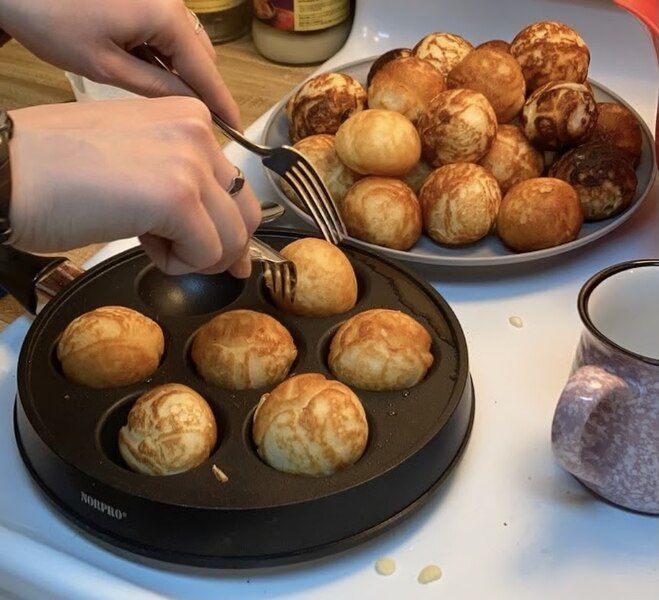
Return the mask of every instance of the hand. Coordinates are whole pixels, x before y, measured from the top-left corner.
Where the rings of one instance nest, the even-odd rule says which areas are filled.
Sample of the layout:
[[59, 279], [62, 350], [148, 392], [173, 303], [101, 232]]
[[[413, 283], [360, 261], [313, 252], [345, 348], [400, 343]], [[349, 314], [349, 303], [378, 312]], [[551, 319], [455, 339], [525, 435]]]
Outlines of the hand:
[[260, 222], [260, 206], [248, 184], [234, 199], [225, 192], [237, 171], [224, 156], [212, 132], [209, 112], [199, 100], [186, 97], [63, 104], [33, 107], [10, 112], [14, 125], [14, 134], [10, 144], [10, 157], [13, 182], [9, 217], [14, 231], [10, 243], [20, 249], [39, 252], [60, 251], [83, 245], [137, 236], [156, 265], [168, 274], [179, 274], [195, 271], [213, 273], [230, 269], [235, 276], [247, 277], [252, 269], [246, 253], [249, 238]]
[[[195, 32], [195, 18], [185, 7], [182, 0], [0, 0], [0, 26], [40, 58], [56, 66], [77, 73], [97, 82], [111, 84], [148, 97], [172, 95], [197, 95], [214, 111], [223, 116], [235, 128], [242, 129], [238, 107], [217, 70], [215, 51], [205, 31]], [[170, 62], [182, 80], [129, 54], [130, 50], [144, 42], [148, 43]]]

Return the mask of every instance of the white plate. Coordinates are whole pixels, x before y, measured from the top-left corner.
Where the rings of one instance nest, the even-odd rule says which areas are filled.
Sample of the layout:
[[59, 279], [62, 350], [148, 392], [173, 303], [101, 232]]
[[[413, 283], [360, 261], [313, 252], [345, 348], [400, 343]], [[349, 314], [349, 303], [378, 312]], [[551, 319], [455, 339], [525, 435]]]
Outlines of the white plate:
[[[461, 247], [447, 247], [436, 244], [426, 236], [422, 236], [417, 244], [409, 251], [393, 250], [351, 238], [355, 244], [399, 260], [449, 266], [487, 266], [519, 263], [551, 257], [586, 245], [604, 236], [628, 220], [639, 207], [651, 188], [655, 174], [655, 162], [653, 138], [645, 123], [634, 109], [621, 98], [600, 84], [590, 80], [597, 101], [615, 101], [627, 107], [636, 117], [641, 127], [643, 140], [641, 161], [636, 170], [638, 181], [637, 191], [631, 206], [624, 212], [611, 219], [584, 224], [576, 240], [556, 247], [524, 253], [514, 253], [505, 247], [496, 236], [491, 235], [472, 245]], [[275, 108], [266, 125], [262, 139], [263, 143], [269, 146], [278, 146], [290, 144], [285, 106], [290, 96], [283, 99]], [[341, 72], [352, 76], [364, 84], [370, 66], [377, 56], [333, 67], [332, 72]], [[266, 168], [266, 176], [286, 207], [313, 225], [313, 220], [286, 197], [276, 183], [277, 176]]]

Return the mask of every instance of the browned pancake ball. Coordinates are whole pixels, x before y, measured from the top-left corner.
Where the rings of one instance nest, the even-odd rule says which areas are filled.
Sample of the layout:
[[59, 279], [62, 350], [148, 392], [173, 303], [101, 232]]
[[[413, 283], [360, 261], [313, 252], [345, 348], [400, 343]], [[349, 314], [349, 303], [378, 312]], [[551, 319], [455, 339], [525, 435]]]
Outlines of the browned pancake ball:
[[477, 50], [486, 48], [506, 53], [510, 53], [510, 43], [504, 40], [494, 39], [485, 42], [479, 45], [475, 49]]
[[375, 177], [367, 177], [355, 184], [349, 191], [341, 205], [341, 214], [350, 235], [371, 243], [399, 250], [408, 250], [417, 242], [421, 234], [421, 211], [418, 199], [412, 190], [404, 183], [398, 179]]
[[495, 178], [481, 166], [470, 163], [456, 163], [441, 167], [433, 172], [422, 186], [419, 198], [421, 204], [425, 231], [434, 240], [440, 243], [450, 245], [461, 245], [475, 242], [487, 235], [494, 225], [501, 200], [501, 194]]
[[418, 195], [422, 185], [433, 170], [433, 168], [424, 160], [420, 160], [408, 173], [401, 178], [403, 182], [411, 188], [414, 193]]
[[516, 185], [507, 192], [502, 201], [496, 223], [497, 233], [505, 245], [517, 252], [527, 252], [556, 246], [572, 241], [577, 237], [583, 222], [583, 216], [578, 196], [574, 188], [566, 182], [554, 178], [543, 177], [526, 180]]
[[398, 177], [408, 173], [420, 159], [421, 151], [421, 144], [418, 133], [411, 121], [399, 113], [393, 111], [378, 109], [369, 109], [357, 113], [343, 123], [336, 134], [335, 147], [338, 155], [342, 162], [355, 172], [366, 175], [374, 175]]
[[367, 87], [370, 86], [372, 80], [375, 75], [385, 64], [398, 58], [409, 57], [414, 55], [412, 50], [407, 48], [397, 48], [384, 53], [373, 62], [369, 70], [367, 77]]
[[198, 372], [207, 382], [222, 387], [235, 390], [256, 389], [277, 384], [284, 379], [297, 355], [297, 350], [291, 334], [280, 322], [268, 315], [257, 311], [240, 309], [221, 313], [203, 325], [195, 335], [191, 350], [191, 356]]
[[445, 88], [443, 75], [427, 61], [414, 57], [407, 57], [393, 60], [382, 66], [373, 79], [368, 89], [368, 108], [378, 108], [396, 111], [402, 114], [415, 123], [434, 97]]
[[468, 88], [481, 93], [487, 98], [495, 112], [499, 123], [506, 123], [512, 119], [518, 114], [525, 102], [525, 83], [519, 63], [509, 54], [489, 48], [473, 50], [449, 72], [446, 85], [450, 88]]
[[80, 315], [67, 326], [57, 344], [57, 356], [66, 377], [74, 382], [93, 388], [114, 388], [132, 384], [145, 380], [153, 374], [158, 367], [164, 351], [164, 337], [160, 326], [152, 320], [139, 312], [123, 306], [104, 306]]
[[626, 209], [631, 204], [636, 190], [637, 180], [633, 166], [626, 157], [610, 145], [599, 142], [589, 142], [564, 154], [549, 170], [549, 175], [570, 183], [577, 191], [585, 219], [590, 221], [608, 218]]
[[627, 155], [635, 166], [640, 162], [642, 147], [642, 135], [640, 126], [634, 114], [624, 106], [617, 103], [602, 102], [604, 103], [597, 103], [598, 111], [597, 121], [589, 141], [600, 141], [610, 144]]
[[445, 76], [450, 72], [452, 68], [460, 62], [473, 48], [471, 43], [457, 34], [437, 32], [427, 36], [418, 42], [413, 51], [416, 56], [430, 62]]
[[436, 167], [455, 162], [475, 162], [481, 159], [488, 151], [496, 134], [497, 126], [496, 114], [487, 99], [481, 93], [466, 89], [455, 89], [442, 92], [435, 97], [419, 120], [417, 126], [421, 139], [423, 156], [427, 162]]
[[290, 137], [293, 143], [311, 135], [324, 133], [335, 134], [340, 125], [353, 114], [364, 109], [367, 99], [366, 91], [360, 83], [351, 76], [339, 73], [325, 73], [312, 78], [303, 85], [292, 98], [287, 105], [287, 112], [290, 123]]
[[348, 258], [339, 248], [324, 240], [313, 238], [302, 238], [290, 243], [279, 252], [295, 264], [297, 275], [295, 297], [292, 303], [273, 296], [273, 302], [280, 308], [294, 314], [312, 317], [323, 317], [343, 313], [353, 308], [356, 302], [358, 290], [355, 272]]
[[414, 386], [424, 378], [434, 359], [431, 351], [432, 339], [425, 327], [408, 315], [400, 311], [384, 309], [372, 309], [357, 314], [341, 325], [331, 342], [328, 364], [333, 374], [343, 382], [361, 389], [382, 391], [404, 389]]
[[567, 81], [581, 83], [585, 82], [587, 78], [590, 56], [589, 50], [585, 42], [575, 30], [562, 23], [550, 21], [543, 21], [531, 24], [519, 32], [511, 44], [510, 51], [520, 64], [526, 81], [527, 91], [531, 92], [550, 81]]
[[543, 154], [532, 146], [518, 126], [508, 124], [499, 126], [496, 136], [489, 151], [478, 163], [494, 175], [504, 195], [512, 186], [524, 180], [541, 176], [544, 168]]
[[[329, 192], [337, 205], [342, 201], [349, 188], [359, 179], [359, 175], [344, 165], [340, 160], [335, 149], [335, 136], [328, 134], [319, 134], [303, 138], [293, 146], [308, 159], [314, 167], [327, 187]], [[290, 186], [282, 178], [279, 185], [289, 199], [305, 210], [304, 205], [300, 202]]]
[[567, 82], [549, 82], [534, 91], [527, 100], [522, 111], [522, 125], [526, 136], [538, 149], [555, 150], [582, 143], [590, 137], [597, 120], [597, 105], [591, 93], [583, 84]]

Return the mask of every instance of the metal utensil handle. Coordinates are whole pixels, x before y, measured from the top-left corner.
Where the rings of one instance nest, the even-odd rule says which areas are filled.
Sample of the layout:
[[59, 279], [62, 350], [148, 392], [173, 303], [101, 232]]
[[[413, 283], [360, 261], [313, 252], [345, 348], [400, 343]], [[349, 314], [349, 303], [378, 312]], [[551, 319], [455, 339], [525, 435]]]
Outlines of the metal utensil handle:
[[255, 238], [251, 238], [249, 244], [250, 258], [253, 260], [257, 260], [278, 263], [284, 263], [289, 261], [285, 258], [271, 247]]
[[[241, 133], [229, 125], [223, 118], [213, 111], [208, 106], [213, 122], [229, 139], [238, 143], [249, 151], [260, 156], [269, 156], [271, 153], [271, 149], [253, 142], [248, 139]], [[159, 57], [147, 43], [143, 43], [130, 51], [134, 56], [159, 67], [177, 77], [180, 77], [176, 73], [172, 71], [166, 63]]]

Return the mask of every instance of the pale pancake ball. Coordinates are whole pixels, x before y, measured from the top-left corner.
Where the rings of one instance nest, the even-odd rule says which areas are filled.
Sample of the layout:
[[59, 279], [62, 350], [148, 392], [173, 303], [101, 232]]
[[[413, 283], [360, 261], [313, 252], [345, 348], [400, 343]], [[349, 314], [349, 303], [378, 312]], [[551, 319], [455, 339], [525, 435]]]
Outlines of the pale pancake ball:
[[510, 54], [510, 43], [506, 41], [498, 39], [492, 39], [494, 40], [489, 40], [478, 45], [475, 49], [477, 50], [486, 48]]
[[208, 458], [217, 441], [217, 425], [212, 411], [202, 396], [189, 387], [179, 384], [165, 384], [152, 389], [141, 395], [130, 410], [126, 424], [120, 429], [118, 442], [121, 455], [129, 467], [137, 472], [149, 475], [171, 475], [186, 471], [200, 464]]
[[57, 344], [57, 356], [65, 376], [72, 381], [95, 389], [120, 387], [146, 380], [157, 370], [164, 352], [164, 335], [159, 325], [139, 312], [123, 306], [104, 306], [83, 314], [72, 321], [65, 329]]
[[592, 221], [609, 218], [623, 211], [631, 205], [637, 186], [637, 177], [632, 164], [626, 156], [610, 145], [600, 142], [589, 142], [564, 154], [549, 170], [549, 175], [570, 183], [578, 194], [585, 220]]
[[447, 76], [451, 69], [473, 50], [472, 44], [462, 37], [456, 34], [440, 32], [436, 32], [426, 36], [418, 42], [413, 51], [417, 57], [428, 61], [440, 71], [443, 76]]
[[580, 83], [586, 82], [590, 58], [589, 49], [584, 41], [576, 31], [563, 23], [551, 21], [543, 21], [531, 24], [519, 32], [510, 45], [510, 53], [519, 62], [526, 81], [527, 92], [531, 92], [550, 81], [566, 81]]
[[379, 109], [368, 109], [355, 114], [342, 124], [336, 135], [335, 146], [338, 155], [342, 162], [355, 172], [365, 175], [374, 175], [394, 177], [403, 176], [413, 168], [421, 157], [421, 143], [416, 129], [410, 120], [397, 112]]
[[202, 326], [195, 335], [191, 350], [191, 357], [199, 374], [209, 383], [222, 387], [235, 390], [254, 389], [275, 385], [286, 377], [297, 355], [297, 350], [292, 336], [281, 323], [269, 315], [251, 310], [233, 310], [218, 315]]
[[638, 120], [631, 111], [621, 104], [610, 102], [597, 103], [598, 113], [597, 121], [589, 140], [607, 143], [625, 154], [634, 166], [638, 165], [642, 151], [642, 134]]
[[549, 82], [534, 91], [527, 100], [523, 108], [521, 121], [524, 132], [533, 145], [542, 150], [557, 150], [582, 143], [589, 138], [597, 123], [597, 105], [592, 94], [584, 84], [565, 82]]
[[523, 180], [541, 176], [544, 168], [544, 162], [543, 153], [534, 148], [517, 125], [499, 125], [496, 136], [488, 153], [478, 163], [493, 174], [498, 183], [503, 195], [514, 185]]
[[422, 211], [425, 232], [436, 242], [448, 245], [462, 245], [475, 242], [486, 236], [493, 228], [501, 200], [501, 194], [495, 178], [483, 167], [470, 163], [454, 163], [435, 170], [428, 178], [424, 184], [419, 195]]
[[524, 104], [526, 91], [524, 78], [519, 64], [510, 54], [489, 48], [481, 48], [471, 52], [449, 72], [447, 79], [447, 87], [452, 89], [459, 88], [467, 88], [482, 93], [490, 103], [497, 117], [499, 123], [506, 123], [516, 117]]
[[324, 73], [312, 78], [303, 85], [291, 99], [287, 106], [287, 113], [290, 124], [290, 136], [293, 143], [311, 135], [324, 133], [334, 134], [342, 123], [352, 114], [362, 110], [366, 106], [367, 96], [366, 91], [358, 81], [349, 75], [338, 73]]
[[415, 386], [423, 379], [434, 360], [431, 350], [432, 340], [430, 335], [423, 325], [408, 315], [400, 311], [385, 309], [372, 309], [357, 314], [343, 324], [332, 339], [328, 361], [332, 373], [343, 382], [360, 389], [381, 391], [406, 389]]
[[[344, 165], [340, 160], [335, 149], [335, 136], [328, 134], [317, 134], [305, 138], [294, 144], [294, 148], [306, 157], [319, 174], [336, 204], [340, 204], [348, 190], [361, 176]], [[288, 198], [301, 208], [307, 210], [305, 205], [299, 200], [290, 185], [280, 178], [280, 186]]]
[[497, 117], [490, 103], [481, 93], [466, 89], [453, 89], [442, 92], [433, 99], [428, 109], [421, 117], [417, 125], [421, 139], [424, 160], [435, 167], [457, 162], [477, 162], [487, 153], [496, 134], [497, 128]]
[[341, 214], [350, 235], [364, 241], [394, 249], [407, 250], [417, 242], [421, 234], [421, 209], [417, 197], [407, 185], [398, 179], [375, 177], [366, 177], [353, 186], [346, 196], [341, 206]]
[[517, 252], [526, 252], [553, 247], [572, 241], [578, 236], [583, 220], [581, 205], [575, 189], [567, 183], [556, 178], [543, 177], [526, 180], [514, 186], [503, 198], [496, 223], [497, 234], [506, 246]]
[[280, 251], [283, 256], [295, 264], [297, 275], [297, 281], [294, 302], [285, 301], [278, 297], [273, 297], [273, 302], [285, 311], [304, 316], [321, 317], [343, 313], [353, 308], [356, 302], [358, 290], [355, 272], [349, 260], [339, 248], [324, 240], [313, 238], [302, 238], [289, 244]]
[[316, 477], [329, 476], [352, 465], [363, 455], [368, 439], [368, 424], [363, 407], [357, 395], [343, 383], [326, 379], [322, 374], [308, 373], [292, 377], [261, 398], [254, 415], [252, 434], [259, 455], [268, 465], [282, 472]]
[[393, 60], [382, 66], [373, 78], [368, 90], [368, 107], [397, 111], [415, 123], [434, 97], [445, 88], [444, 76], [427, 61], [414, 57], [407, 57]]

